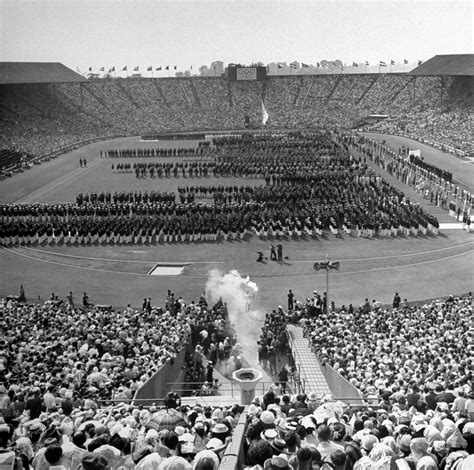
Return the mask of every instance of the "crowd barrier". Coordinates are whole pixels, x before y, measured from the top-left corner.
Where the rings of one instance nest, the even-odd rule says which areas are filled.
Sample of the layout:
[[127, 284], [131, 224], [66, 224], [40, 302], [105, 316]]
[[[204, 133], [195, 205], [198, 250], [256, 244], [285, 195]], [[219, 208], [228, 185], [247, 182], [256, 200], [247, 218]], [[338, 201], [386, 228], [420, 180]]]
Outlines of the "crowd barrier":
[[44, 154], [38, 155], [32, 158], [25, 162], [21, 162], [10, 167], [1, 170], [3, 174], [14, 172], [22, 171], [29, 168], [34, 164], [39, 164], [45, 161], [48, 161], [57, 157], [65, 153], [95, 142], [109, 140], [118, 138], [125, 137], [124, 135], [113, 135], [109, 136], [105, 136], [88, 139], [76, 142], [72, 144], [62, 147], [60, 147], [48, 153]]
[[247, 410], [244, 410], [239, 419], [238, 423], [234, 429], [232, 435], [232, 440], [225, 451], [219, 466], [219, 470], [237, 470], [243, 468], [245, 463], [244, 446], [244, 441], [247, 428]]
[[134, 400], [141, 400], [136, 404], [144, 406], [150, 406], [159, 399], [165, 397], [169, 390], [169, 385], [180, 380], [182, 375], [186, 348], [182, 348], [173, 360], [165, 364], [141, 387], [136, 392], [134, 396]]
[[108, 136], [103, 136], [90, 139], [82, 140], [66, 146], [61, 147], [46, 154], [39, 155], [28, 161], [34, 163], [45, 161], [48, 159], [53, 158], [70, 151], [91, 143], [108, 140], [124, 137], [124, 135], [110, 135]]
[[384, 132], [379, 130], [375, 130], [365, 129], [361, 132], [367, 132], [374, 133], [382, 135], [389, 135], [402, 137], [418, 142], [436, 149], [441, 151], [445, 153], [449, 153], [453, 155], [458, 158], [463, 159], [468, 156], [467, 153], [459, 149], [449, 146], [445, 144], [441, 144], [437, 142], [428, 140], [411, 135], [399, 133]]

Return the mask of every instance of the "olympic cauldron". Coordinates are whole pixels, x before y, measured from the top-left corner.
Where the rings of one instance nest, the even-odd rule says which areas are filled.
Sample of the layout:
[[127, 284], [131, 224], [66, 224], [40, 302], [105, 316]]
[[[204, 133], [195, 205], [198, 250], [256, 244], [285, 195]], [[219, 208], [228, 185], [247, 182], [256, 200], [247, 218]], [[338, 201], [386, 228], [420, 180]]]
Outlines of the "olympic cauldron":
[[241, 405], [250, 405], [252, 401], [255, 397], [255, 391], [257, 383], [261, 381], [263, 377], [262, 373], [256, 369], [248, 368], [242, 368], [232, 373], [232, 377], [235, 382], [239, 385], [241, 392]]

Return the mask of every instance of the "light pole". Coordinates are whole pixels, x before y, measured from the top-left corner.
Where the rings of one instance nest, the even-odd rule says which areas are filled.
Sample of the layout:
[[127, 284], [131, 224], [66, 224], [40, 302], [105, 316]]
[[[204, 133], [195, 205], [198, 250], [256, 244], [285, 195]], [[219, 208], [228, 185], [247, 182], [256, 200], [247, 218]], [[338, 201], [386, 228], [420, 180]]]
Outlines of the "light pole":
[[328, 312], [330, 307], [329, 286], [329, 270], [339, 270], [340, 265], [339, 261], [329, 261], [329, 257], [330, 256], [326, 255], [326, 261], [314, 262], [313, 269], [317, 271], [324, 269], [326, 272], [326, 308]]

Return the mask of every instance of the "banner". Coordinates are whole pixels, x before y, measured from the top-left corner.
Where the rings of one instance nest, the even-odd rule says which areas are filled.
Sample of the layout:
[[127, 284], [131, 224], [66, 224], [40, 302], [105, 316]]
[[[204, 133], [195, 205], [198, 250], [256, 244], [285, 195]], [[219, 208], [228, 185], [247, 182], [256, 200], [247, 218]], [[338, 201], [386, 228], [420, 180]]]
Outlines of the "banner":
[[256, 80], [257, 78], [257, 69], [254, 67], [248, 67], [244, 68], [237, 68], [236, 74], [237, 80]]
[[419, 149], [410, 149], [409, 152], [409, 156], [421, 157], [421, 150]]
[[266, 125], [267, 122], [269, 118], [269, 115], [267, 111], [263, 102], [262, 100], [262, 125]]

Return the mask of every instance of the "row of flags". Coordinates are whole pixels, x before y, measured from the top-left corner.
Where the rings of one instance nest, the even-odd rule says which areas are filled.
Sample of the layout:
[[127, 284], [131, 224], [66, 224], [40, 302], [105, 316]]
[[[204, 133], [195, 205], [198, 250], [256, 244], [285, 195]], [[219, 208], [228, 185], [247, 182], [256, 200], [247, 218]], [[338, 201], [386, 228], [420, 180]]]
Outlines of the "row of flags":
[[[301, 68], [309, 68], [313, 67], [320, 68], [337, 67], [336, 62], [332, 61], [328, 62], [317, 62], [316, 66], [301, 62]], [[149, 66], [144, 69], [149, 72], [158, 71], [162, 71], [177, 70], [177, 65], [172, 66], [169, 65], [165, 66], [157, 66], [155, 69], [153, 66]], [[288, 66], [285, 64], [277, 63], [278, 69], [288, 68], [292, 69], [296, 69], [300, 68], [297, 63], [292, 63]], [[397, 64], [395, 60], [391, 60], [387, 62], [380, 60], [378, 66], [381, 67], [394, 66]], [[108, 73], [116, 73], [116, 67], [112, 66], [111, 68], [107, 69]], [[140, 66], [138, 65], [129, 70], [136, 72], [140, 72]], [[354, 61], [351, 67], [358, 67], [362, 65]], [[106, 72], [106, 66], [99, 67], [100, 72]], [[120, 71], [128, 71], [128, 66], [126, 64]], [[403, 60], [403, 65], [406, 65], [410, 62], [406, 59]], [[364, 62], [366, 63], [361, 66], [370, 66], [369, 60]], [[89, 72], [93, 72], [93, 68], [91, 65], [88, 70]], [[347, 66], [341, 64], [340, 66], [342, 70]], [[418, 60], [418, 65], [422, 65], [422, 60]], [[192, 70], [194, 66], [190, 65], [190, 70]]]
[[[155, 71], [170, 70], [177, 70], [177, 65], [172, 66], [168, 65], [166, 66], [159, 66], [154, 69], [153, 66], [150, 66], [146, 67], [146, 71], [153, 72], [155, 69]], [[114, 73], [116, 70], [115, 66], [112, 67], [108, 69], [108, 73]], [[140, 66], [138, 65], [132, 68], [134, 72], [139, 72], [140, 70]], [[104, 72], [106, 71], [106, 67], [102, 66], [99, 70], [100, 72]], [[123, 71], [128, 71], [128, 66], [126, 65], [120, 70]], [[93, 68], [91, 65], [88, 70], [89, 72], [93, 72]], [[190, 68], [192, 71], [192, 66]]]
[[[327, 63], [323, 63], [317, 62], [316, 66], [307, 64], [305, 63], [301, 63], [301, 68], [308, 68], [315, 67], [320, 68], [331, 67], [335, 67], [337, 66], [336, 62], [332, 61]], [[385, 67], [388, 65], [387, 62], [380, 60], [378, 65], [381, 67]], [[290, 63], [289, 68], [295, 69], [299, 68], [296, 63]], [[357, 62], [353, 62], [351, 67], [358, 67], [361, 65]], [[278, 63], [278, 69], [286, 68], [282, 63]], [[391, 60], [389, 65], [392, 66], [396, 65], [396, 60]], [[406, 59], [404, 59], [403, 62], [404, 65], [406, 65], [410, 62]], [[369, 61], [365, 61], [365, 66], [370, 66]], [[418, 60], [418, 65], [422, 65], [422, 60]], [[341, 65], [341, 68], [344, 69], [345, 65]]]

